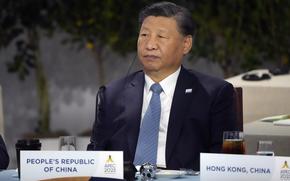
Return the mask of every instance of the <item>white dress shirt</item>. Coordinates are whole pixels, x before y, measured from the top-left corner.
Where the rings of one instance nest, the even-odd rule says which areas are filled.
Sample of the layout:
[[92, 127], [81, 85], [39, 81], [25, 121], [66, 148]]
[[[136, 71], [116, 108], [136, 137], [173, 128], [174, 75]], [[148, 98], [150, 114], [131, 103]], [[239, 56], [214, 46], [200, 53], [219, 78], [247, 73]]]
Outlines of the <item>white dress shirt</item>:
[[[179, 67], [175, 72], [164, 79], [160, 82], [159, 83], [164, 91], [160, 93], [161, 109], [160, 121], [159, 130], [158, 143], [157, 158], [157, 166], [160, 167], [166, 168], [166, 156], [165, 158], [166, 144], [167, 132], [169, 119], [171, 106], [178, 76], [181, 68]], [[148, 107], [152, 94], [150, 90], [151, 85], [155, 83], [149, 76], [145, 74], [145, 81], [143, 98], [142, 115], [142, 121]]]

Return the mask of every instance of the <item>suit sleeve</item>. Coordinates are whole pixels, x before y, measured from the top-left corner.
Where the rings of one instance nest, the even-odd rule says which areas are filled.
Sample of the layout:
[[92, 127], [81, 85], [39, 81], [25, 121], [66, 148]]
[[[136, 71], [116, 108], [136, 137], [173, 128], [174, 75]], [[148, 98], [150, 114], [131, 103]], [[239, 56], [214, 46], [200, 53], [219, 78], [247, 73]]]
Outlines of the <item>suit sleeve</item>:
[[213, 152], [221, 152], [222, 145], [223, 131], [228, 131], [237, 130], [236, 121], [237, 116], [235, 102], [235, 94], [234, 89], [232, 85], [228, 83], [226, 83], [218, 89], [215, 97], [213, 103], [212, 108], [210, 112], [211, 116], [211, 140], [210, 151]]
[[9, 155], [8, 155], [4, 141], [2, 138], [1, 134], [0, 136], [0, 169], [6, 169], [8, 167], [9, 161]]

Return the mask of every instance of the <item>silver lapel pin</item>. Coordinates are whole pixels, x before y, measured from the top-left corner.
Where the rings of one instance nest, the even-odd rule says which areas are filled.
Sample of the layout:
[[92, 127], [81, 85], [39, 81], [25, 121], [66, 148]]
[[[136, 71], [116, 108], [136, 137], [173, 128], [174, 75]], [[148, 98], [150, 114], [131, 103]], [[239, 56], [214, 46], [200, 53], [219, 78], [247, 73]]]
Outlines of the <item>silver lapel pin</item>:
[[185, 94], [192, 93], [192, 89], [186, 89], [185, 92]]

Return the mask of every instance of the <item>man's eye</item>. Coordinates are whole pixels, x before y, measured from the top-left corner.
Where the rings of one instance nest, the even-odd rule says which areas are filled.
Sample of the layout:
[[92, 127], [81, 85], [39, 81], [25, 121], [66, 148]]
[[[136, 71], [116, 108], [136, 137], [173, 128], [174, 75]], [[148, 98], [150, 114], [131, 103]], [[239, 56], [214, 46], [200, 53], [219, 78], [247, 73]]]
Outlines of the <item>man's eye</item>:
[[162, 35], [158, 35], [159, 38], [167, 38], [167, 37]]
[[145, 33], [142, 33], [139, 35], [144, 37], [148, 35]]

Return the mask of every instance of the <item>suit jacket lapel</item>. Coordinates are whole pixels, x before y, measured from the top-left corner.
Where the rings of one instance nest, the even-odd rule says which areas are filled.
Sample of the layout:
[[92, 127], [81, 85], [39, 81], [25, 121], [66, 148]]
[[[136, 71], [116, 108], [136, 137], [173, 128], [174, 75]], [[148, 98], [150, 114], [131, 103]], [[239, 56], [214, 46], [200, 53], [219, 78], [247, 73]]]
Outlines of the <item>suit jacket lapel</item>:
[[166, 147], [166, 161], [168, 164], [168, 161], [171, 156], [173, 149], [174, 148], [176, 143], [179, 138], [178, 135], [179, 135], [184, 121], [186, 117], [187, 113], [192, 101], [194, 92], [194, 83], [196, 80], [189, 72], [182, 67], [181, 68], [181, 69], [177, 82], [172, 102], [172, 106], [171, 108], [168, 126], [167, 136]]
[[138, 138], [139, 131], [140, 127], [141, 115], [143, 100], [144, 81], [145, 83], [144, 77], [144, 73], [139, 72], [132, 78], [131, 82], [130, 79], [124, 91], [123, 97], [124, 95], [124, 100], [123, 104], [125, 109], [124, 113], [124, 117], [126, 118], [127, 133], [127, 138], [129, 150], [131, 156], [132, 162], [135, 154], [135, 150]]

